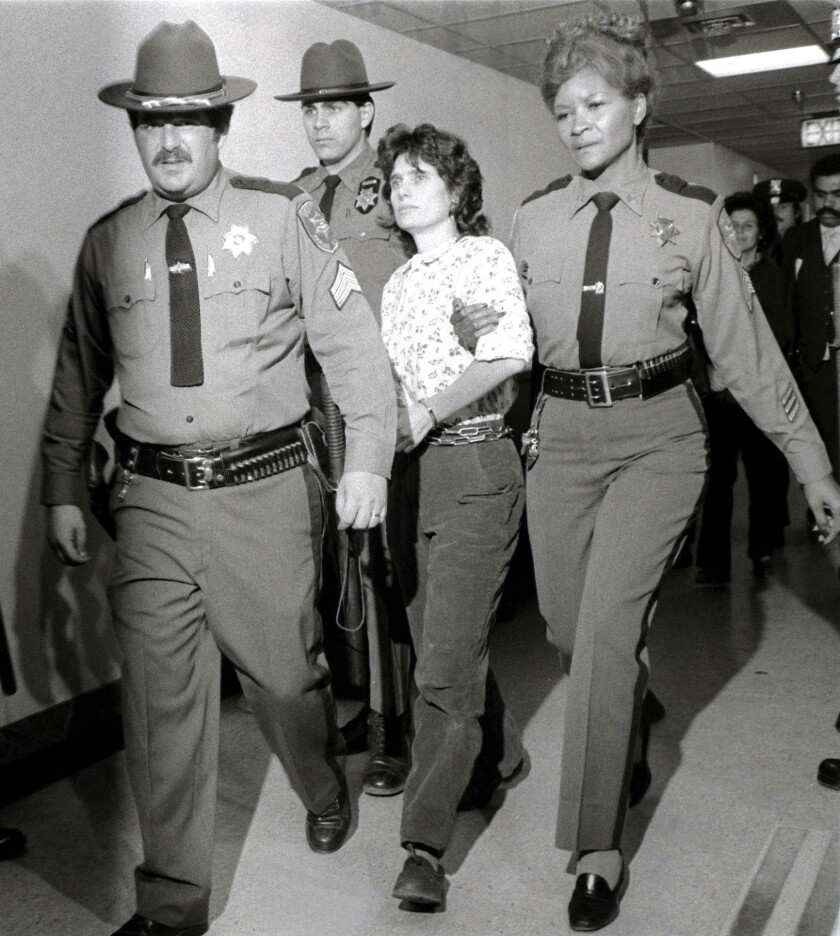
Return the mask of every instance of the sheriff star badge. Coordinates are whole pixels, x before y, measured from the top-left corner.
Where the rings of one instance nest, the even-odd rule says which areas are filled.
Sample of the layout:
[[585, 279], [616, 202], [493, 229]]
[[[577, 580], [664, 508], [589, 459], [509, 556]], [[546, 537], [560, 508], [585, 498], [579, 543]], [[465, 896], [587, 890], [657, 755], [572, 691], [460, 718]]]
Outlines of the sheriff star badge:
[[680, 232], [676, 227], [673, 220], [665, 218], [660, 215], [655, 222], [649, 222], [651, 229], [651, 236], [657, 238], [661, 247], [670, 242], [675, 242], [675, 238]]

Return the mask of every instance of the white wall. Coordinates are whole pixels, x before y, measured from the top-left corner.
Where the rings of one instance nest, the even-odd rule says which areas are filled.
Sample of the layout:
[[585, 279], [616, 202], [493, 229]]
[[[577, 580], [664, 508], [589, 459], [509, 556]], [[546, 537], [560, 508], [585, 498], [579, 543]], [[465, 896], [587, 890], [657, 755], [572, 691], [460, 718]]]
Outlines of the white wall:
[[96, 92], [103, 85], [132, 77], [137, 42], [161, 20], [194, 18], [215, 40], [222, 72], [254, 78], [260, 85], [255, 95], [238, 105], [223, 156], [228, 166], [247, 173], [288, 180], [313, 161], [300, 124], [299, 105], [275, 101], [272, 95], [298, 89], [301, 53], [313, 42], [345, 37], [363, 48], [371, 81], [396, 80], [395, 88], [378, 94], [375, 135], [400, 119], [412, 125], [426, 119], [466, 137], [486, 178], [486, 206], [498, 234], [505, 239], [515, 207], [523, 197], [569, 169], [557, 145], [553, 127], [536, 88], [306, 0], [171, 3], [112, 0], [92, 2], [0, 2], [0, 179], [0, 298], [0, 474], [3, 496], [0, 500], [0, 600], [20, 685], [18, 695], [0, 698], [0, 726], [115, 678], [119, 669], [103, 591], [111, 547], [94, 527], [90, 565], [68, 573], [45, 549], [42, 511], [38, 504], [38, 443], [74, 259], [87, 225], [145, 184], [124, 113], [98, 102]]
[[759, 179], [778, 177], [780, 173], [769, 166], [755, 162], [721, 145], [709, 141], [685, 146], [651, 148], [648, 161], [652, 167], [680, 176], [690, 182], [706, 186], [721, 195], [726, 196], [737, 191], [751, 190], [753, 186], [753, 177], [756, 172]]

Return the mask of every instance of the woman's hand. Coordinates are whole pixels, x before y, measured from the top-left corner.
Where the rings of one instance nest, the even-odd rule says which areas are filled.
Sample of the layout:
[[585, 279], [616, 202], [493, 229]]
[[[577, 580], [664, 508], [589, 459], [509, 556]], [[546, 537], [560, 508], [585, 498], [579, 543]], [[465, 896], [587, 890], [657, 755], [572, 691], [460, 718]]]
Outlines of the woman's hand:
[[398, 407], [397, 441], [396, 452], [410, 452], [419, 445], [428, 433], [434, 426], [434, 421], [426, 405], [420, 402], [413, 402], [404, 407]]

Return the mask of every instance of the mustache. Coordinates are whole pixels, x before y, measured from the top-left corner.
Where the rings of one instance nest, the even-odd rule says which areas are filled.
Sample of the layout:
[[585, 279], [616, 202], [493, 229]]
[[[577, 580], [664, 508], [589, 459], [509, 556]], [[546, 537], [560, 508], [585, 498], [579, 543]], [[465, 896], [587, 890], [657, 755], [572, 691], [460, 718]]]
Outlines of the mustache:
[[816, 213], [817, 218], [825, 217], [836, 219], [840, 219], [840, 212], [828, 207], [822, 207]]
[[175, 159], [186, 162], [191, 162], [191, 157], [187, 151], [179, 147], [174, 150], [160, 150], [155, 156], [153, 160], [153, 165], [173, 159]]

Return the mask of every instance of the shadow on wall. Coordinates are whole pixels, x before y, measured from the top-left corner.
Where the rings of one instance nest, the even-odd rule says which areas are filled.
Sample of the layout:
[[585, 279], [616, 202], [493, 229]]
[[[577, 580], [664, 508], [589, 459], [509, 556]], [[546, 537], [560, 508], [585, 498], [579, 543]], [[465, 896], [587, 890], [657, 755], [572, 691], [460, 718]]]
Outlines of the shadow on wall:
[[[7, 530], [6, 543], [15, 543], [13, 594], [7, 599], [6, 624], [11, 643], [18, 645], [13, 659], [18, 683], [19, 705], [36, 711], [117, 678], [116, 651], [104, 590], [111, 558], [110, 543], [88, 511], [88, 547], [92, 558], [87, 565], [69, 571], [53, 557], [47, 545], [44, 508], [40, 506], [40, 437], [59, 335], [65, 316], [65, 300], [49, 300], [44, 275], [51, 276], [40, 256], [28, 261], [0, 265], [0, 292], [6, 312], [0, 325], [0, 341], [6, 411], [2, 416], [4, 436], [13, 443], [0, 456], [5, 489], [11, 501], [0, 508]], [[37, 705], [26, 707], [26, 695]]]

